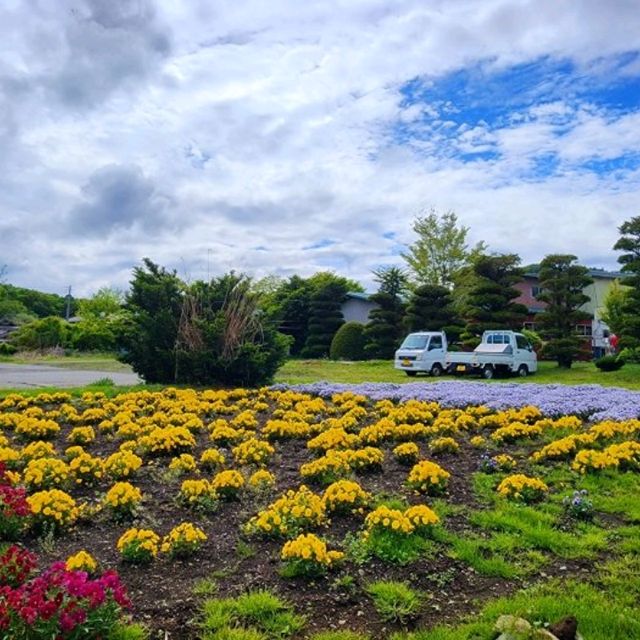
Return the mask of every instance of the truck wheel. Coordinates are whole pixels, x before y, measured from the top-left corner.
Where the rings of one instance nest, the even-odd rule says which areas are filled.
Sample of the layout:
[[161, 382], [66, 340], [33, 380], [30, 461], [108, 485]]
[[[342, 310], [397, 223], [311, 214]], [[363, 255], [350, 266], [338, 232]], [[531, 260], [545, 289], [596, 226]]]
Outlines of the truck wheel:
[[410, 377], [415, 377], [417, 374], [417, 372], [415, 371], [405, 371], [406, 375]]
[[432, 366], [430, 374], [434, 377], [439, 377], [443, 374], [443, 370], [440, 364], [436, 363]]
[[523, 365], [520, 365], [517, 371], [518, 376], [521, 377], [527, 377], [529, 372], [528, 368], [525, 364], [521, 364]]
[[494, 376], [494, 370], [492, 366], [488, 365], [483, 368], [482, 373], [482, 377], [485, 379], [492, 379]]

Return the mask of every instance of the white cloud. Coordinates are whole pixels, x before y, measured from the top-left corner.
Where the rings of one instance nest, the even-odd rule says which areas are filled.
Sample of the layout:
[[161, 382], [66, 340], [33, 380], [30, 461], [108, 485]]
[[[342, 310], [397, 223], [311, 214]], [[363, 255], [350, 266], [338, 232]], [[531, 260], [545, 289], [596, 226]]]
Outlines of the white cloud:
[[[146, 2], [140, 15], [130, 12], [128, 3], [109, 4], [92, 0], [49, 10], [45, 2], [13, 3], [0, 30], [0, 111], [7, 126], [0, 128], [3, 156], [0, 160], [0, 263], [7, 262], [12, 282], [61, 292], [70, 282], [83, 294], [106, 284], [125, 285], [133, 265], [145, 255], [197, 277], [231, 268], [255, 273], [307, 274], [330, 266], [371, 286], [371, 270], [380, 264], [399, 263], [398, 242], [411, 242], [411, 219], [424, 208], [455, 209], [475, 240], [486, 239], [493, 249], [520, 252], [526, 262], [560, 249], [614, 267], [615, 226], [638, 211], [638, 174], [630, 171], [602, 178], [576, 166], [587, 158], [611, 158], [640, 151], [638, 113], [610, 114], [560, 98], [539, 86], [539, 102], [498, 127], [470, 122], [460, 129], [452, 120], [456, 105], [420, 103], [402, 107], [401, 86], [419, 76], [425, 88], [446, 72], [483, 65], [486, 73], [545, 57], [573, 60], [585, 74], [596, 73], [596, 61], [640, 48], [640, 15], [633, 3], [506, 1], [335, 0], [331, 2]], [[94, 194], [91, 234], [68, 231], [60, 222], [89, 207], [84, 189], [109, 165], [127, 167], [153, 228], [123, 223], [136, 212], [119, 210], [113, 200]], [[542, 153], [554, 154], [560, 161], [560, 175], [530, 179], [526, 175]], [[456, 155], [493, 150], [500, 156], [465, 164]], [[399, 122], [411, 127], [415, 138], [402, 142], [392, 130]], [[331, 247], [302, 250], [322, 239], [334, 240]], [[384, 232], [395, 232], [398, 241], [382, 238]], [[162, 208], [155, 220], [149, 206]], [[623, 73], [636, 73], [630, 61]]]

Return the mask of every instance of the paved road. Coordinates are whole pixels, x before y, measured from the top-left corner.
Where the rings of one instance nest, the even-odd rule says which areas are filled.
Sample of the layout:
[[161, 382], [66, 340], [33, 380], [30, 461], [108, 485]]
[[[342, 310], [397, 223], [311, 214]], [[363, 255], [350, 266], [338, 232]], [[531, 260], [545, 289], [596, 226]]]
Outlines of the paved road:
[[64, 369], [42, 365], [24, 365], [0, 363], [0, 388], [29, 388], [52, 387], [76, 387], [88, 385], [100, 379], [109, 378], [117, 385], [133, 385], [141, 382], [137, 375], [132, 373]]

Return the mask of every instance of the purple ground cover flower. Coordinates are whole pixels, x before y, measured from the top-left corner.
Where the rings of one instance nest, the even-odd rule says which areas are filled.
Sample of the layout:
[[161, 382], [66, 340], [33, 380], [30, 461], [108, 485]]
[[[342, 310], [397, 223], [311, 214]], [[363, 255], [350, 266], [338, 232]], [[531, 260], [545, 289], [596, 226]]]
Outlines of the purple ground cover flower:
[[603, 387], [599, 385], [571, 385], [503, 383], [493, 384], [470, 381], [441, 381], [433, 383], [412, 383], [404, 384], [382, 383], [343, 384], [324, 382], [302, 385], [276, 385], [276, 388], [289, 388], [325, 397], [341, 392], [350, 391], [367, 396], [375, 400], [387, 398], [399, 401], [414, 399], [437, 402], [446, 407], [463, 407], [482, 404], [495, 409], [533, 405], [539, 407], [544, 414], [552, 417], [571, 414], [594, 421], [609, 419], [622, 420], [640, 417], [640, 392], [614, 387]]

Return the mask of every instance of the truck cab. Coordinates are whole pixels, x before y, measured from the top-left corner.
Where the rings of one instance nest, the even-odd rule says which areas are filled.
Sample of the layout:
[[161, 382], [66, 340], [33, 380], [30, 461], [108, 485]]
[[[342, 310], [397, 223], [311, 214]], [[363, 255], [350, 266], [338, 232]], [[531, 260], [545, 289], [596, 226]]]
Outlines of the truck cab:
[[408, 334], [395, 354], [394, 367], [399, 370], [403, 370], [409, 376], [415, 376], [420, 372], [439, 377], [445, 370], [445, 360], [448, 346], [445, 332], [425, 331]]

